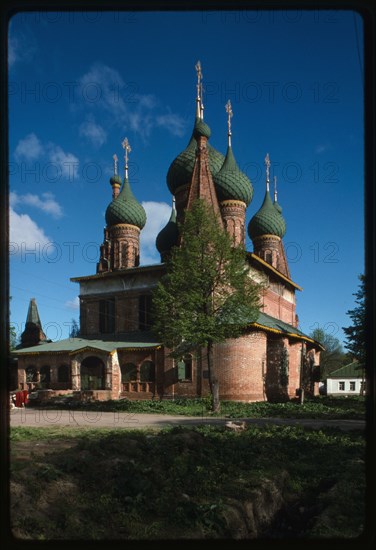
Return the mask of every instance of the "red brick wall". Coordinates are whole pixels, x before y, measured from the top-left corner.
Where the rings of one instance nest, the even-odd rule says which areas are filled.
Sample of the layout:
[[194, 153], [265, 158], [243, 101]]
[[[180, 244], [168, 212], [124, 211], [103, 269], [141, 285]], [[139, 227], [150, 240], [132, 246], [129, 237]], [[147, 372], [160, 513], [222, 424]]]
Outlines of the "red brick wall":
[[218, 377], [220, 398], [230, 400], [257, 401], [265, 401], [263, 376], [266, 368], [266, 334], [263, 332], [253, 332], [242, 336], [237, 339], [230, 339], [223, 343], [217, 344], [214, 351], [214, 368]]
[[300, 386], [301, 359], [302, 343], [300, 341], [296, 342], [290, 343], [289, 350], [289, 388], [288, 386], [289, 397], [292, 398], [296, 397], [296, 391]]
[[262, 299], [263, 305], [263, 311], [267, 314], [271, 316], [281, 320], [294, 326], [295, 324], [295, 316], [296, 308], [295, 304], [287, 300], [269, 288], [264, 291]]

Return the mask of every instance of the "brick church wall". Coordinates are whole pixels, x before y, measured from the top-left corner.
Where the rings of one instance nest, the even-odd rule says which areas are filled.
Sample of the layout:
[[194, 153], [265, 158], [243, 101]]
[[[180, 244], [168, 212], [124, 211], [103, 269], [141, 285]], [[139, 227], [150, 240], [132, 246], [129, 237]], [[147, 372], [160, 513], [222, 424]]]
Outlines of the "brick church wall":
[[229, 339], [222, 343], [216, 345], [214, 351], [214, 368], [218, 377], [220, 398], [228, 400], [257, 401], [261, 401], [265, 400], [264, 387], [264, 374], [266, 367], [267, 338], [266, 333], [260, 331], [247, 334], [235, 339]]

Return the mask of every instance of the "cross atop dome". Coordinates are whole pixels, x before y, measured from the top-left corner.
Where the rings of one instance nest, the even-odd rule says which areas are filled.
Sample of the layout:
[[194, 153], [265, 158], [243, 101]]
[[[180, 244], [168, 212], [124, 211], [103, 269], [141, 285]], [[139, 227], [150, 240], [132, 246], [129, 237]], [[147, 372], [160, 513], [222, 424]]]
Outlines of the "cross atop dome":
[[113, 155], [114, 165], [114, 175], [117, 176], [118, 174], [118, 158], [116, 154]]
[[228, 145], [231, 146], [231, 134], [232, 136], [231, 127], [231, 119], [233, 115], [233, 113], [231, 103], [229, 99], [225, 106], [226, 111], [228, 115]]
[[269, 191], [270, 175], [270, 167], [271, 163], [270, 162], [269, 153], [267, 153], [265, 158], [266, 174], [266, 190]]
[[202, 80], [203, 76], [200, 61], [197, 61], [195, 67], [197, 74], [197, 96], [196, 100], [197, 104], [197, 111], [196, 113], [197, 117], [203, 120], [203, 112], [204, 108], [203, 101], [203, 91]]
[[125, 138], [121, 145], [123, 145], [122, 146], [124, 150], [125, 168], [125, 179], [128, 179], [128, 155], [131, 150], [130, 144], [129, 143], [128, 138]]
[[277, 176], [274, 176], [274, 202], [277, 202]]

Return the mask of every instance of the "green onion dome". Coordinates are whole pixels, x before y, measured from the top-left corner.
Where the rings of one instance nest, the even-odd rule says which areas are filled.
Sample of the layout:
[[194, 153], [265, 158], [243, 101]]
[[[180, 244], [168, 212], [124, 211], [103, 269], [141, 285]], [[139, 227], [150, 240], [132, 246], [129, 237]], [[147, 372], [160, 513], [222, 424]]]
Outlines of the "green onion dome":
[[282, 208], [276, 200], [274, 202], [274, 207], [280, 215], [281, 213], [282, 215]]
[[209, 139], [211, 135], [211, 131], [209, 127], [204, 121], [200, 119], [196, 119], [196, 120], [193, 132], [193, 136], [196, 138], [202, 136], [207, 137], [205, 138]]
[[131, 189], [128, 179], [124, 179], [124, 184], [117, 198], [113, 199], [107, 208], [105, 216], [107, 226], [110, 226], [118, 224], [126, 224], [133, 225], [142, 229], [146, 222], [146, 214], [144, 209], [134, 196]]
[[117, 184], [121, 186], [122, 184], [122, 180], [120, 176], [116, 174], [110, 178], [110, 184], [112, 185]]
[[[194, 135], [203, 135], [207, 134], [206, 137], [210, 136], [210, 128], [200, 119], [196, 117], [196, 121], [191, 138], [186, 149], [176, 157], [170, 166], [167, 175], [167, 184], [170, 191], [174, 196], [177, 188], [190, 182], [192, 177], [196, 154], [197, 143]], [[209, 166], [213, 176], [219, 171], [223, 164], [224, 160], [224, 156], [208, 144]]]
[[172, 247], [178, 245], [178, 240], [179, 234], [178, 227], [176, 219], [176, 211], [175, 206], [173, 206], [170, 218], [166, 226], [161, 230], [157, 236], [156, 241], [156, 247], [158, 251], [161, 255], [165, 254], [171, 251]]
[[238, 200], [244, 202], [248, 206], [252, 200], [253, 194], [253, 187], [248, 177], [238, 168], [231, 146], [229, 144], [225, 160], [220, 170], [213, 178], [218, 196], [220, 201], [227, 200]]
[[251, 239], [264, 235], [275, 235], [281, 238], [285, 235], [286, 229], [286, 225], [284, 219], [274, 206], [270, 196], [269, 191], [266, 191], [264, 200], [262, 205], [258, 212], [253, 216], [248, 225], [248, 233]]

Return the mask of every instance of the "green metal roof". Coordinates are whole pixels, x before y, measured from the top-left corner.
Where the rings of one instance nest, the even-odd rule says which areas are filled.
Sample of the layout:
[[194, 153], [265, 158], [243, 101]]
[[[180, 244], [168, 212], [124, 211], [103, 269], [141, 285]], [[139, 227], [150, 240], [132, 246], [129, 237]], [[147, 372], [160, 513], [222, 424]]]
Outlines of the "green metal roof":
[[270, 196], [269, 191], [266, 191], [263, 203], [259, 210], [250, 221], [248, 227], [248, 234], [252, 240], [256, 237], [269, 234], [271, 235], [275, 235], [281, 238], [285, 235], [286, 229], [286, 224], [284, 219], [280, 212], [274, 206]]
[[113, 199], [107, 208], [105, 216], [106, 224], [110, 226], [118, 224], [128, 224], [133, 225], [142, 229], [146, 222], [146, 214], [144, 209], [134, 196], [129, 183], [128, 179], [125, 179], [123, 187], [117, 198]]
[[219, 172], [213, 178], [218, 195], [220, 201], [225, 200], [238, 200], [244, 202], [248, 206], [252, 200], [253, 194], [253, 188], [249, 179], [239, 168], [236, 162], [231, 146], [229, 144], [225, 160]]
[[31, 323], [36, 325], [41, 328], [43, 328], [42, 327], [38, 310], [35, 298], [32, 298], [30, 301], [27, 315], [26, 324]]
[[203, 136], [209, 139], [211, 134], [211, 131], [208, 125], [202, 120], [196, 120], [196, 122], [194, 128], [193, 133], [195, 137]]
[[73, 338], [64, 339], [56, 342], [42, 343], [35, 346], [24, 348], [11, 352], [13, 356], [44, 354], [65, 353], [69, 353], [73, 354], [86, 349], [91, 349], [100, 351], [104, 351], [109, 353], [117, 349], [133, 349], [156, 348], [162, 345], [154, 339], [150, 332], [145, 332], [126, 333], [123, 339], [116, 340]]
[[[185, 150], [178, 155], [170, 165], [167, 175], [167, 184], [170, 191], [174, 196], [177, 188], [191, 182], [196, 155], [197, 142], [194, 136], [196, 126], [199, 125], [200, 131], [204, 131], [202, 124], [204, 124], [200, 119], [196, 119], [195, 125], [189, 142]], [[211, 174], [214, 175], [219, 171], [223, 164], [224, 160], [224, 156], [208, 144], [207, 147]]]
[[171, 251], [172, 247], [178, 245], [179, 232], [177, 223], [176, 218], [176, 211], [175, 206], [173, 206], [170, 218], [168, 222], [165, 227], [161, 230], [157, 236], [156, 241], [156, 247], [158, 251], [162, 254]]
[[262, 312], [260, 310], [258, 319], [254, 322], [249, 325], [252, 326], [269, 329], [272, 332], [283, 334], [287, 336], [293, 337], [314, 343], [318, 347], [323, 350], [323, 346], [318, 342], [314, 340], [296, 327]]
[[358, 362], [353, 362], [340, 368], [328, 374], [327, 378], [361, 378], [362, 376], [362, 370]]

